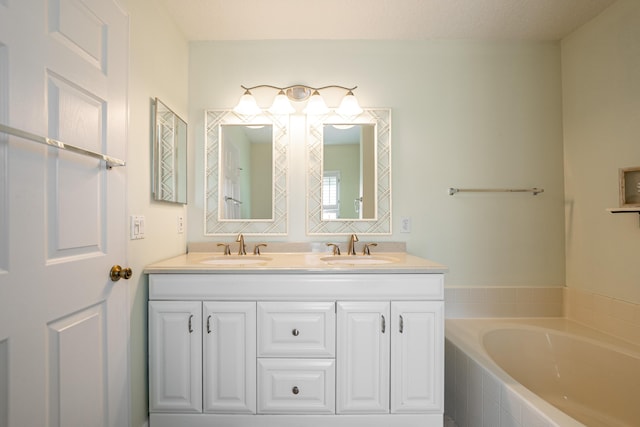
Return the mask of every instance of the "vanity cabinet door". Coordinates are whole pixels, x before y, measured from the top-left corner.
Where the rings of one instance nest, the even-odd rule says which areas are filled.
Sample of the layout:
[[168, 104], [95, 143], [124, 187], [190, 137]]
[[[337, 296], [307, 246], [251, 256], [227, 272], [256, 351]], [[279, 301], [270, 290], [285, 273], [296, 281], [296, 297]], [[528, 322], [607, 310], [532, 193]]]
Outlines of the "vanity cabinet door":
[[389, 367], [390, 325], [389, 320], [390, 302], [338, 302], [337, 307], [337, 380], [336, 413], [348, 414], [389, 413]]
[[203, 340], [204, 346], [203, 359], [204, 381], [204, 412], [217, 413], [239, 413], [252, 414], [256, 412], [256, 302], [203, 302]]
[[189, 301], [151, 301], [149, 305], [149, 408], [150, 412], [202, 412], [202, 362], [201, 302]]
[[392, 342], [391, 357], [391, 413], [441, 412], [443, 408], [443, 344], [444, 340], [443, 319], [443, 303], [439, 301], [397, 301], [391, 303], [391, 338]]

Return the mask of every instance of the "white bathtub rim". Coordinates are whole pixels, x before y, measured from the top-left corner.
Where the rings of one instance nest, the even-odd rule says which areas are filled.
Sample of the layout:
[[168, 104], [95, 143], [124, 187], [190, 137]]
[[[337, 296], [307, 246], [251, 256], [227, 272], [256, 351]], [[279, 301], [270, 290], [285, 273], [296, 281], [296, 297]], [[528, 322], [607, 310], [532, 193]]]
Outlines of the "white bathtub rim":
[[[486, 326], [479, 330], [479, 343], [482, 347], [484, 351], [487, 351], [484, 342], [485, 335], [497, 329], [504, 330], [526, 330], [552, 334], [566, 337], [602, 348], [617, 352], [635, 359], [640, 359], [640, 347], [627, 343], [618, 340], [613, 337], [608, 337], [619, 342], [604, 342], [595, 335], [598, 332], [593, 330], [594, 336], [588, 336], [580, 335], [574, 332], [562, 330], [554, 329], [544, 326], [531, 325], [523, 323], [496, 323], [497, 326], [492, 327]], [[523, 319], [517, 319], [519, 322]], [[572, 321], [565, 321], [568, 323]]]
[[[517, 395], [521, 400], [533, 403], [529, 410], [534, 410], [538, 415], [554, 425], [566, 427], [584, 427], [584, 425], [548, 402], [515, 380], [498, 365], [488, 354], [483, 343], [484, 334], [490, 331], [498, 329], [522, 329], [551, 331], [555, 334], [565, 335], [638, 358], [640, 354], [636, 346], [606, 335], [578, 323], [562, 318], [489, 318], [475, 319], [466, 318], [462, 319], [446, 319], [445, 326], [445, 338], [465, 353], [475, 362], [496, 378], [501, 385], [511, 393]], [[578, 331], [587, 335], [577, 335]]]

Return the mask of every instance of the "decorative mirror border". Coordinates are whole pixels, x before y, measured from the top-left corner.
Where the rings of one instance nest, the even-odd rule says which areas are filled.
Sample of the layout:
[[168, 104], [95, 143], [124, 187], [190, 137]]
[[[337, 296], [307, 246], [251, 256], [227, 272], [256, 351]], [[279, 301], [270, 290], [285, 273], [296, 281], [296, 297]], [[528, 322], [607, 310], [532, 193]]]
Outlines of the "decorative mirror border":
[[[245, 234], [276, 235], [287, 235], [288, 231], [287, 213], [288, 209], [288, 131], [289, 117], [285, 115], [273, 115], [267, 112], [256, 116], [249, 117], [237, 114], [229, 110], [205, 110], [205, 125], [204, 194], [204, 236]], [[274, 128], [273, 147], [273, 218], [265, 220], [219, 220], [219, 165], [220, 127], [224, 124], [249, 125], [258, 124], [272, 124]]]
[[[348, 120], [334, 113], [317, 116], [308, 116], [307, 167], [307, 235], [359, 234], [372, 235], [388, 235], [392, 233], [391, 222], [391, 109], [365, 109], [361, 114]], [[322, 183], [323, 161], [323, 125], [331, 123], [375, 124], [376, 128], [376, 143], [377, 163], [376, 167], [377, 185], [377, 212], [376, 219], [372, 220], [360, 219], [322, 221]]]

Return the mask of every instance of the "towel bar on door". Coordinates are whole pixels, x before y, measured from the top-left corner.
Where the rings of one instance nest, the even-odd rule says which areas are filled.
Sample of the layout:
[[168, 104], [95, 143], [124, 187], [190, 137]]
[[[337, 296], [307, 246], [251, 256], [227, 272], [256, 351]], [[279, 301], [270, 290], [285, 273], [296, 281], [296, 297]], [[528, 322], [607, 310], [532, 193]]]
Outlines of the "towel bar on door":
[[12, 135], [21, 138], [53, 147], [98, 159], [104, 161], [108, 169], [111, 169], [112, 167], [125, 166], [125, 161], [103, 154], [91, 151], [50, 138], [41, 136], [15, 128], [0, 124], [0, 132]]

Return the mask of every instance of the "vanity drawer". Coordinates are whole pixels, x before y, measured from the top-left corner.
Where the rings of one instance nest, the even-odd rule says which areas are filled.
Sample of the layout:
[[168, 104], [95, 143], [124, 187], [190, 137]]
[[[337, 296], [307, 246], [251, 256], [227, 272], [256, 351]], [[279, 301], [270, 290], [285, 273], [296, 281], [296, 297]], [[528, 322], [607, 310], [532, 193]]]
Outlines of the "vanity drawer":
[[257, 412], [264, 414], [293, 414], [297, 413], [318, 414], [330, 414], [335, 413], [335, 359], [258, 359], [258, 405]]
[[335, 302], [259, 302], [258, 307], [258, 357], [335, 357]]

